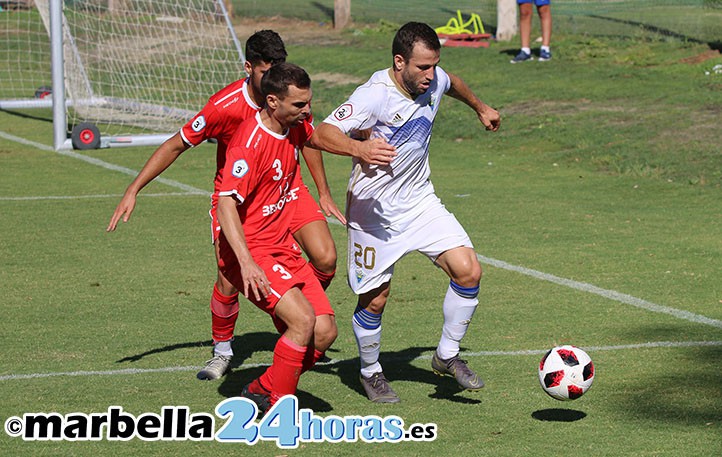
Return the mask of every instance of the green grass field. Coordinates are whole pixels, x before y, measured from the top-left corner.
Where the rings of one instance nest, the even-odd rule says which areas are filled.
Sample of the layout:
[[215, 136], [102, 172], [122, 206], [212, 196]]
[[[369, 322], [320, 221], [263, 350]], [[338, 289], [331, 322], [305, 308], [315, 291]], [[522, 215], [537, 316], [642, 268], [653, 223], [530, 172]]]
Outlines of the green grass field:
[[[436, 441], [398, 444], [302, 443], [298, 449], [281, 450], [272, 442], [252, 446], [212, 442], [113, 442], [23, 441], [0, 431], [0, 455], [246, 455], [351, 456], [369, 452], [386, 456], [468, 455], [711, 456], [722, 455], [722, 280], [722, 137], [718, 131], [722, 112], [722, 74], [704, 74], [722, 59], [689, 59], [709, 52], [707, 45], [668, 39], [603, 38], [560, 31], [555, 36], [553, 62], [508, 65], [517, 43], [495, 43], [488, 49], [443, 49], [441, 66], [462, 76], [504, 119], [499, 133], [484, 132], [469, 109], [452, 99], [444, 100], [432, 142], [432, 179], [440, 197], [468, 230], [484, 266], [479, 308], [463, 345], [464, 355], [488, 385], [479, 393], [458, 392], [452, 379], [433, 376], [429, 361], [441, 329], [441, 302], [448, 280], [421, 255], [410, 255], [399, 264], [385, 320], [381, 363], [403, 402], [394, 406], [370, 404], [357, 382], [358, 359], [350, 322], [356, 299], [345, 284], [345, 229], [330, 224], [339, 252], [339, 272], [328, 293], [338, 315], [339, 337], [328, 354], [332, 361], [301, 377], [299, 403], [322, 416], [399, 416], [407, 423], [437, 423]], [[110, 235], [104, 229], [131, 176], [118, 168], [139, 170], [153, 148], [107, 149], [80, 153], [52, 153], [50, 113], [43, 111], [0, 112], [0, 282], [2, 289], [0, 335], [0, 421], [27, 413], [104, 413], [114, 404], [135, 415], [160, 412], [163, 406], [189, 406], [191, 413], [210, 413], [265, 368], [277, 336], [267, 316], [243, 302], [236, 332], [234, 370], [220, 382], [199, 382], [194, 374], [211, 353], [208, 303], [215, 270], [208, 228], [208, 197], [154, 182], [142, 193], [132, 220]], [[367, 29], [343, 33], [344, 45], [289, 46], [290, 58], [313, 74], [332, 73], [362, 80], [389, 63], [392, 31]], [[537, 383], [537, 366], [544, 349], [567, 343], [586, 348], [598, 369], [593, 389], [578, 401], [563, 403], [547, 397]], [[162, 176], [210, 192], [215, 149], [205, 144], [187, 153]], [[344, 100], [357, 83], [314, 82], [314, 106], [317, 122]], [[327, 172], [337, 202], [342, 205], [350, 163], [346, 158], [326, 155]]]

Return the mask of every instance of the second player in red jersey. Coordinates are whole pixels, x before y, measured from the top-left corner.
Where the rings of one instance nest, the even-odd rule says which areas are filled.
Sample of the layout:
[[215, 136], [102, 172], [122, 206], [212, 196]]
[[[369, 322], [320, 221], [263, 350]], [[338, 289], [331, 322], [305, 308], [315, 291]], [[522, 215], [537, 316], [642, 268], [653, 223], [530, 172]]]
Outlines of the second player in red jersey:
[[[219, 255], [218, 235], [220, 230], [216, 215], [219, 185], [221, 181], [226, 158], [227, 146], [241, 122], [254, 116], [265, 102], [260, 89], [261, 78], [272, 65], [286, 60], [286, 49], [279, 35], [271, 30], [263, 30], [253, 34], [246, 42], [246, 60], [244, 67], [248, 77], [232, 83], [212, 96], [202, 110], [197, 114], [177, 133], [163, 143], [149, 159], [139, 174], [128, 187], [121, 201], [117, 206], [108, 226], [107, 231], [113, 231], [120, 220], [128, 221], [135, 207], [137, 194], [149, 183], [166, 169], [187, 149], [210, 139], [217, 140], [216, 167], [210, 214], [212, 235], [217, 259]], [[318, 190], [320, 209], [301, 179], [300, 169], [297, 170], [294, 187], [298, 187], [298, 199], [291, 204], [294, 210], [291, 230], [295, 240], [308, 257], [315, 274], [326, 288], [335, 274], [336, 262], [336, 249], [324, 216], [334, 215], [345, 225], [345, 219], [331, 197], [330, 190], [326, 181], [321, 152], [310, 148], [304, 148], [302, 152]], [[233, 351], [231, 345], [239, 310], [238, 292], [231, 282], [219, 271], [210, 300], [212, 336], [214, 343], [213, 357], [197, 375], [199, 379], [209, 380], [221, 377], [229, 367]]]
[[219, 239], [219, 269], [248, 299], [271, 316], [281, 335], [274, 349], [273, 363], [264, 374], [244, 387], [241, 395], [253, 399], [264, 413], [283, 395], [295, 394], [299, 376], [314, 365], [322, 357], [337, 335], [334, 313], [320, 283], [307, 262], [302, 258], [291, 232], [292, 213], [288, 207], [297, 197], [298, 188], [294, 186], [299, 152], [314, 130], [309, 122], [311, 93], [310, 79], [304, 70], [294, 64], [282, 63], [271, 68], [263, 77], [262, 89], [266, 97], [266, 107], [253, 118], [243, 123], [230, 142], [219, 191], [218, 216], [222, 229]]

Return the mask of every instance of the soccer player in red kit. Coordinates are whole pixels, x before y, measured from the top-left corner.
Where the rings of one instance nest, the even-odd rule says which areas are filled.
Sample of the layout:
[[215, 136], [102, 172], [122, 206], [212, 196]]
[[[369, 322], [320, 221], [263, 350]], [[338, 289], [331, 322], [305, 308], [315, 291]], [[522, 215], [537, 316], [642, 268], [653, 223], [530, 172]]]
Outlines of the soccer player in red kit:
[[[134, 181], [129, 185], [108, 226], [107, 231], [113, 231], [121, 219], [127, 223], [136, 204], [136, 197], [140, 190], [165, 170], [187, 149], [211, 138], [217, 139], [217, 170], [215, 176], [210, 215], [213, 241], [218, 259], [218, 236], [220, 229], [216, 215], [218, 188], [222, 178], [228, 144], [241, 122], [254, 116], [266, 102], [259, 86], [263, 75], [273, 64], [284, 62], [287, 54], [283, 42], [278, 34], [270, 30], [262, 30], [251, 36], [246, 43], [246, 60], [244, 67], [249, 77], [236, 81], [212, 96], [204, 108], [197, 114], [176, 134], [163, 143], [150, 158]], [[324, 287], [328, 286], [335, 273], [336, 263], [336, 249], [323, 213], [333, 215], [345, 224], [345, 218], [332, 199], [323, 166], [321, 151], [304, 147], [303, 154], [318, 190], [321, 211], [301, 179], [300, 168], [295, 175], [298, 198], [289, 204], [294, 208], [291, 229], [295, 239], [310, 259], [312, 268]], [[228, 369], [233, 353], [231, 344], [238, 315], [238, 291], [220, 270], [211, 297], [212, 334], [214, 345], [213, 356], [198, 374], [198, 378], [208, 380], [220, 378]]]
[[244, 387], [242, 395], [254, 400], [263, 413], [284, 395], [295, 394], [300, 374], [309, 369], [319, 360], [338, 335], [333, 310], [320, 283], [309, 264], [304, 260], [291, 232], [293, 218], [292, 203], [299, 198], [298, 174], [298, 154], [313, 132], [309, 119], [312, 94], [308, 74], [301, 68], [291, 63], [280, 63], [270, 68], [263, 77], [261, 86], [266, 98], [266, 107], [242, 124], [230, 142], [218, 194], [218, 218], [221, 228], [219, 239], [219, 270], [253, 303], [271, 316], [281, 335], [274, 349], [273, 363], [263, 375]]

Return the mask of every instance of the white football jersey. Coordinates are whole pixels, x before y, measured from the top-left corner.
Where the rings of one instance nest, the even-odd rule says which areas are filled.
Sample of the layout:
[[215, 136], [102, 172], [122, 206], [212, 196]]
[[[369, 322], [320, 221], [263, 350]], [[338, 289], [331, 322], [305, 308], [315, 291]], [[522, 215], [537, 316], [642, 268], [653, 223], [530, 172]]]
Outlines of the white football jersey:
[[376, 71], [364, 85], [357, 88], [347, 101], [326, 118], [324, 122], [334, 125], [347, 134], [354, 136], [354, 132], [371, 129], [371, 138], [381, 137], [396, 148], [397, 155], [389, 165], [382, 166], [366, 164], [355, 158], [348, 186], [347, 215], [349, 226], [357, 230], [404, 229], [404, 220], [412, 219], [423, 212], [425, 199], [434, 194], [434, 189], [429, 179], [430, 174], [428, 151], [433, 124], [442, 95], [450, 88], [450, 80], [446, 72], [436, 66], [435, 77], [427, 91], [413, 99], [395, 80], [391, 69]]

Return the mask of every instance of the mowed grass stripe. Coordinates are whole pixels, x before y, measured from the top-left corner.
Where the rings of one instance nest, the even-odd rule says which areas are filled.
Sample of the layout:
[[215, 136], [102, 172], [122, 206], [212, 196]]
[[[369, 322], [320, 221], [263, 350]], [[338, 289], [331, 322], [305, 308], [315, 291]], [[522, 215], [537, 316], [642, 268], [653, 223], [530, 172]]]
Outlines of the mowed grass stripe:
[[[618, 302], [630, 305], [648, 311], [666, 314], [679, 319], [722, 329], [722, 321], [714, 319], [687, 311], [654, 303], [626, 294], [613, 290], [601, 288], [588, 283], [576, 281], [520, 266], [515, 265], [496, 259], [483, 256], [477, 253], [477, 257], [480, 262], [500, 268], [520, 273], [531, 277], [600, 296]], [[86, 162], [103, 168], [128, 174], [135, 177], [138, 172], [134, 170], [70, 151], [58, 151], [60, 154]], [[158, 177], [156, 181], [181, 189], [187, 192], [208, 195], [205, 191], [176, 181]], [[0, 137], [19, 142], [23, 144], [34, 146], [42, 150], [54, 151], [51, 147], [8, 134], [0, 130]], [[330, 223], [341, 224], [336, 219], [327, 217]]]

